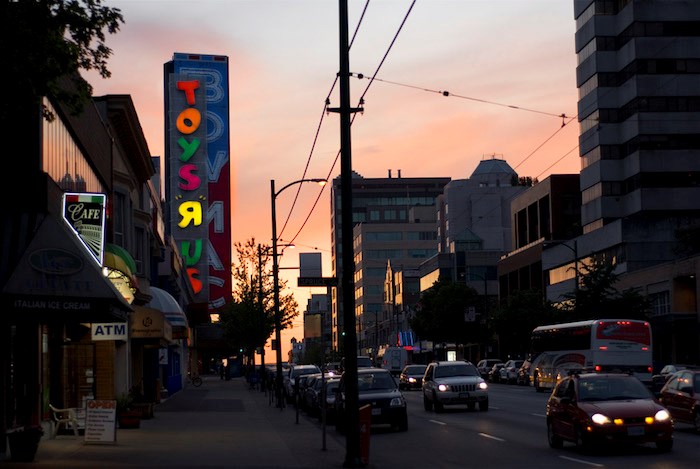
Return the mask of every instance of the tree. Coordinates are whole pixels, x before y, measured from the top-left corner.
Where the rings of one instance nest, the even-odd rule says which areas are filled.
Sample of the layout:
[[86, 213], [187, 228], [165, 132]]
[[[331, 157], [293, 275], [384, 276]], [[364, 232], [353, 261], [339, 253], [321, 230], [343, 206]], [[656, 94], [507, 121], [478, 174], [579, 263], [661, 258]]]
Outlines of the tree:
[[497, 309], [489, 319], [489, 325], [492, 331], [499, 336], [500, 352], [502, 356], [515, 355], [528, 351], [530, 347], [530, 336], [533, 329], [538, 326], [555, 322], [556, 311], [549, 302], [545, 301], [541, 290], [519, 290], [508, 296], [504, 304]]
[[[79, 114], [92, 95], [92, 86], [80, 78], [79, 71], [97, 70], [104, 79], [111, 76], [106, 63], [112, 51], [105, 43], [105, 30], [110, 34], [116, 33], [124, 19], [119, 9], [102, 6], [102, 0], [19, 0], [0, 2], [0, 17], [4, 19], [0, 34], [0, 67], [6, 80], [11, 80], [11, 85], [7, 87], [0, 113], [0, 125], [12, 121], [21, 106], [41, 105], [43, 96], [50, 96], [67, 105], [73, 114]], [[46, 119], [53, 120], [55, 116], [42, 105], [42, 113]], [[60, 81], [70, 77], [73, 88], [68, 88]]]
[[[237, 260], [232, 264], [233, 288], [233, 301], [222, 309], [219, 318], [224, 327], [224, 333], [227, 340], [234, 348], [244, 347], [250, 357], [258, 346], [262, 348], [274, 331], [274, 285], [271, 269], [266, 266], [272, 261], [271, 247], [257, 244], [253, 237], [244, 243], [238, 242], [234, 244]], [[280, 296], [280, 312], [282, 329], [289, 327], [298, 313], [298, 306], [292, 294]], [[280, 280], [279, 284], [280, 292], [286, 288], [287, 281]]]
[[477, 322], [466, 322], [465, 317], [469, 307], [476, 307], [479, 303], [477, 292], [469, 286], [463, 283], [455, 283], [448, 279], [442, 278], [437, 281], [421, 295], [416, 314], [410, 322], [411, 327], [421, 339], [430, 340], [437, 342], [446, 342], [465, 343], [478, 336], [479, 328]]
[[619, 279], [619, 275], [615, 271], [615, 264], [602, 260], [595, 260], [580, 266], [579, 279], [581, 283], [579, 288], [575, 292], [565, 295], [569, 301], [563, 302], [561, 306], [562, 313], [567, 315], [566, 320], [584, 320], [605, 317], [619, 317], [627, 319], [648, 319], [649, 309], [650, 309], [648, 299], [635, 290], [618, 291], [614, 285]]

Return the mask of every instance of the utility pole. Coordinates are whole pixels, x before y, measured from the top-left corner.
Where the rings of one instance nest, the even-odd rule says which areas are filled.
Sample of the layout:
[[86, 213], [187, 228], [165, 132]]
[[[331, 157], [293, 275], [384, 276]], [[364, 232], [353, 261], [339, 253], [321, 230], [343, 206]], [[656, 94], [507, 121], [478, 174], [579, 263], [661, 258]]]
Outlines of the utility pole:
[[355, 321], [353, 234], [352, 205], [351, 114], [362, 110], [350, 106], [348, 18], [347, 0], [339, 0], [339, 72], [340, 108], [328, 108], [328, 112], [338, 112], [340, 116], [341, 158], [341, 215], [342, 261], [340, 292], [342, 298], [345, 370], [344, 375], [346, 398], [346, 453], [343, 467], [364, 467], [360, 455], [359, 400], [357, 358], [357, 338]]
[[[262, 260], [262, 246], [258, 243], [258, 298], [260, 322], [260, 338], [264, 338], [265, 323], [266, 325], [265, 316], [265, 311], [263, 303]], [[261, 348], [261, 355], [260, 376], [259, 381], [261, 384], [261, 392], [267, 392], [266, 386], [267, 380], [265, 365], [265, 345], [263, 341]]]

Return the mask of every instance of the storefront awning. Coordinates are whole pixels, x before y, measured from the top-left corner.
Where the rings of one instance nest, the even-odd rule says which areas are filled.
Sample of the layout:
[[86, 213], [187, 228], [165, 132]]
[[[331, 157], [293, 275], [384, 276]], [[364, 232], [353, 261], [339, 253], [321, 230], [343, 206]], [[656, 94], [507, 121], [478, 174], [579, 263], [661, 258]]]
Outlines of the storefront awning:
[[163, 346], [167, 346], [172, 340], [172, 326], [166, 319], [162, 312], [153, 308], [138, 305], [134, 307], [134, 311], [130, 316], [130, 338], [135, 339], [149, 339]]
[[135, 261], [128, 251], [120, 246], [109, 243], [105, 243], [103, 263], [104, 267], [120, 272], [129, 282], [132, 288], [136, 289], [138, 286], [138, 282], [136, 276], [137, 269]]
[[173, 328], [173, 338], [186, 338], [189, 325], [186, 315], [179, 304], [171, 294], [166, 291], [156, 287], [150, 287], [150, 294], [152, 298], [145, 306], [156, 309], [161, 311], [165, 317], [171, 324]]
[[4, 306], [8, 306], [19, 313], [24, 312], [65, 319], [78, 320], [82, 322], [103, 322], [116, 319], [121, 320], [126, 318], [125, 312], [133, 310], [122, 296], [104, 276], [101, 268], [64, 221], [49, 215], [44, 219], [3, 289], [3, 297], [6, 301]]
[[134, 300], [138, 287], [138, 281], [136, 275], [136, 263], [130, 254], [123, 248], [114, 244], [106, 243], [104, 249], [103, 264], [106, 277], [112, 282], [115, 287], [124, 297], [127, 302], [131, 304]]

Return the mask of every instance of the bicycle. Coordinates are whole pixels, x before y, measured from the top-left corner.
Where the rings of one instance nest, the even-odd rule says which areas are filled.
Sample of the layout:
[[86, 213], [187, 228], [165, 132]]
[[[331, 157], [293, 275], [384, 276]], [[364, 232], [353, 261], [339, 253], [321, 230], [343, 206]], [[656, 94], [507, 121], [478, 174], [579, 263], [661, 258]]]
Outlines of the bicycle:
[[195, 387], [198, 387], [202, 385], [203, 381], [201, 377], [197, 375], [193, 376], [189, 373], [188, 372], [187, 378], [187, 382]]

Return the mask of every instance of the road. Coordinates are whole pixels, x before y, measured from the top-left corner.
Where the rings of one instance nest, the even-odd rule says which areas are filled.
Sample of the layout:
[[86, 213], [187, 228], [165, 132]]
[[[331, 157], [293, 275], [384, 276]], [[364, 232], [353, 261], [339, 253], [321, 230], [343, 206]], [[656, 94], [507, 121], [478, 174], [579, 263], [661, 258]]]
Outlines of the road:
[[[700, 466], [700, 437], [688, 425], [676, 424], [674, 435], [674, 449], [669, 453], [660, 453], [652, 444], [582, 454], [572, 443], [566, 443], [563, 449], [552, 449], [547, 444], [545, 421], [545, 407], [548, 394], [535, 392], [531, 387], [502, 384], [490, 384], [490, 409], [486, 412], [466, 410], [466, 406], [446, 407], [445, 412], [438, 414], [424, 410], [421, 391], [404, 391], [409, 407], [409, 428], [407, 432], [396, 432], [380, 427], [373, 427], [370, 445], [370, 464], [383, 467], [390, 462], [392, 467], [411, 468], [457, 468], [474, 467], [521, 468], [526, 467], [553, 468], [619, 467], [680, 469]], [[334, 438], [343, 438], [335, 434], [334, 428], [328, 428], [327, 433]]]

